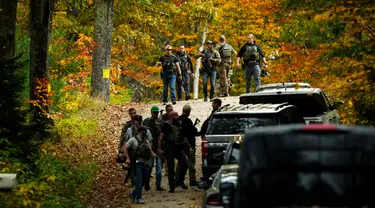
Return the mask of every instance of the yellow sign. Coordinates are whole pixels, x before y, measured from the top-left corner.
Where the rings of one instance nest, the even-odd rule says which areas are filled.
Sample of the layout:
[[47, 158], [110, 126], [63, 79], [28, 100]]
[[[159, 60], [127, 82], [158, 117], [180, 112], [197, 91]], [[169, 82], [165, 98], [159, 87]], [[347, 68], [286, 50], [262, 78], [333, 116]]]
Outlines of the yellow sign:
[[109, 78], [110, 74], [110, 68], [103, 68], [103, 78]]

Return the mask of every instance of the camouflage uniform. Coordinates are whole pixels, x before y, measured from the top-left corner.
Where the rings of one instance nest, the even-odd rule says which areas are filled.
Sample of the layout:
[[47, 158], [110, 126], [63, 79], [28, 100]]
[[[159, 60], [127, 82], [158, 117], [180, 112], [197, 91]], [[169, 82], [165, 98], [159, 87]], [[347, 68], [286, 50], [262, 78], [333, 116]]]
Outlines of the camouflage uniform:
[[231, 69], [232, 61], [232, 54], [236, 52], [235, 51], [234, 48], [230, 45], [226, 43], [217, 46], [216, 49], [220, 54], [221, 60], [221, 62], [218, 66], [217, 72], [219, 76], [218, 75], [219, 80], [217, 82], [217, 88], [216, 86], [218, 96], [228, 96], [230, 85], [230, 77], [228, 77], [229, 73]]

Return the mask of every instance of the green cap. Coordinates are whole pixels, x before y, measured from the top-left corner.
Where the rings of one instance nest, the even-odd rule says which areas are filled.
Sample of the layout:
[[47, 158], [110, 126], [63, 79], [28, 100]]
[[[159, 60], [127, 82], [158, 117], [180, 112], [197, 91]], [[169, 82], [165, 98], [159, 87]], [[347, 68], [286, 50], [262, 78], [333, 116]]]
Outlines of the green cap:
[[159, 110], [158, 106], [154, 106], [151, 108], [151, 112], [159, 112]]

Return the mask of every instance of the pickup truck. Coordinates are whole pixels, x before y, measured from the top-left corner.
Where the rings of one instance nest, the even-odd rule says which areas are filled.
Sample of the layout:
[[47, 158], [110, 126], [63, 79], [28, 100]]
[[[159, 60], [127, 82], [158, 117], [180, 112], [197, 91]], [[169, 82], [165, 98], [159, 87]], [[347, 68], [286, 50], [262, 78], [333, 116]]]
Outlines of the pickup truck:
[[280, 103], [278, 104], [264, 104], [234, 105], [228, 105], [224, 106], [214, 113], [209, 121], [207, 132], [204, 139], [203, 138], [201, 146], [202, 158], [202, 167], [203, 181], [207, 181], [213, 173], [214, 174], [220, 168], [223, 163], [223, 150], [224, 152], [230, 142], [234, 137], [242, 135], [246, 129], [250, 129], [273, 125], [278, 126], [293, 123], [305, 123], [305, 121], [301, 115], [297, 111], [296, 107], [287, 103]]
[[307, 124], [314, 123], [325, 123], [340, 124], [340, 117], [336, 109], [343, 102], [335, 102], [334, 104], [330, 105], [327, 97], [321, 89], [317, 88], [312, 88], [309, 84], [303, 83], [275, 83], [277, 84], [262, 85], [256, 89], [256, 93], [252, 93], [244, 94], [240, 96], [240, 104], [276, 103], [281, 103], [286, 102], [297, 107], [299, 112], [304, 118]]

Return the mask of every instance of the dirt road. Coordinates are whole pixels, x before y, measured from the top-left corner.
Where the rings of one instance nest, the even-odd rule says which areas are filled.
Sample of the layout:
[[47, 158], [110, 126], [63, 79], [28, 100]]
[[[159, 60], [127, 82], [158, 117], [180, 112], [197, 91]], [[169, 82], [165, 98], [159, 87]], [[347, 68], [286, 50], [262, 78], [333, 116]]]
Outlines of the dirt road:
[[[100, 207], [111, 208], [146, 207], [162, 207], [166, 208], [191, 207], [200, 207], [202, 198], [203, 191], [195, 187], [189, 187], [187, 191], [180, 188], [176, 188], [175, 193], [168, 193], [168, 185], [168, 181], [163, 172], [162, 187], [167, 190], [163, 192], [155, 192], [155, 175], [151, 180], [151, 191], [142, 193], [146, 204], [142, 205], [130, 205], [129, 194], [133, 189], [124, 185], [124, 172], [119, 164], [115, 160], [117, 153], [121, 131], [124, 122], [130, 119], [128, 115], [128, 109], [132, 107], [136, 108], [138, 112], [145, 118], [150, 116], [151, 105], [133, 103], [125, 105], [109, 105], [104, 108], [104, 118], [99, 121], [101, 132], [103, 136], [102, 144], [96, 147], [96, 159], [101, 167], [96, 174], [94, 183], [95, 187], [90, 191], [90, 195], [87, 199], [85, 204], [90, 208], [102, 208]], [[209, 115], [212, 109], [211, 102], [204, 102], [203, 99], [179, 102], [174, 106], [174, 110], [181, 114], [183, 106], [188, 103], [192, 106], [191, 118], [193, 123], [197, 117], [202, 122], [196, 126], [200, 129], [201, 125]], [[196, 161], [197, 179], [201, 178], [201, 155], [200, 148], [201, 140], [197, 136], [197, 146]], [[228, 104], [235, 104], [239, 102], [239, 97], [223, 98], [223, 105]], [[188, 175], [185, 180], [185, 184], [189, 185]], [[166, 107], [158, 103], [159, 108], [163, 109]]]
[[[143, 192], [143, 197], [146, 203], [147, 204], [141, 205], [131, 205], [134, 207], [162, 207], [166, 208], [193, 207], [201, 207], [202, 193], [204, 192], [196, 187], [189, 187], [187, 191], [177, 187], [175, 193], [168, 193], [168, 182], [167, 177], [164, 176], [164, 169], [163, 171], [162, 187], [167, 190], [163, 192], [159, 192], [155, 191], [155, 177], [151, 178], [151, 190], [148, 192]], [[192, 109], [190, 119], [194, 122], [197, 117], [201, 122], [197, 126], [199, 130], [201, 125], [209, 115], [212, 109], [210, 102], [204, 102], [202, 98], [198, 100], [186, 101], [179, 102], [173, 106], [175, 111], [181, 114], [183, 106], [187, 104], [191, 105]], [[201, 178], [201, 154], [200, 147], [201, 141], [200, 137], [197, 137], [196, 148], [197, 152], [196, 157], [196, 161], [197, 179]], [[225, 98], [222, 98], [223, 102], [223, 105], [228, 104], [238, 104], [240, 98], [236, 97], [229, 97]], [[149, 116], [150, 114], [151, 105], [143, 109], [141, 113], [142, 116]], [[189, 185], [188, 173], [185, 179], [185, 184]], [[166, 107], [162, 105], [157, 105], [160, 109], [164, 109]]]

